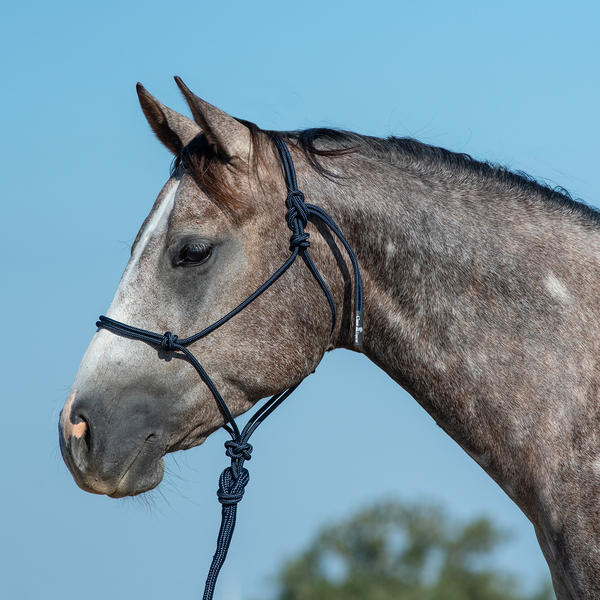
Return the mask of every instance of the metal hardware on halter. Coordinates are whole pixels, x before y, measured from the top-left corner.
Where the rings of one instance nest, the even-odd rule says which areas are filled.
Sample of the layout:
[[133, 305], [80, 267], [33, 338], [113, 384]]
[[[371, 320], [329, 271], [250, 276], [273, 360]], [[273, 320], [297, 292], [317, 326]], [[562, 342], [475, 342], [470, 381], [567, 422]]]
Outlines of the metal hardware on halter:
[[291, 255], [279, 269], [250, 296], [225, 316], [200, 332], [182, 340], [169, 331], [163, 335], [127, 325], [101, 315], [95, 326], [129, 338], [147, 342], [167, 352], [179, 351], [185, 355], [213, 395], [226, 421], [224, 427], [233, 438], [225, 443], [227, 456], [231, 458], [231, 465], [221, 473], [217, 495], [222, 507], [222, 520], [217, 542], [217, 547], [206, 582], [203, 600], [212, 600], [217, 577], [227, 555], [236, 520], [237, 503], [241, 500], [249, 478], [248, 470], [243, 467], [245, 461], [251, 458], [252, 447], [247, 441], [259, 425], [297, 388], [298, 384], [271, 398], [256, 412], [241, 432], [219, 391], [198, 360], [186, 347], [211, 333], [245, 308], [286, 272], [300, 254], [326, 296], [332, 312], [332, 334], [336, 324], [336, 310], [332, 295], [307, 251], [310, 246], [309, 235], [304, 230], [311, 215], [320, 219], [338, 238], [346, 250], [353, 266], [354, 278], [354, 308], [355, 312], [353, 346], [361, 346], [363, 341], [363, 317], [364, 291], [357, 260], [350, 246], [336, 224], [326, 212], [317, 206], [305, 203], [303, 193], [297, 188], [296, 175], [292, 159], [286, 144], [280, 137], [272, 136], [279, 150], [288, 190], [286, 220], [291, 231], [290, 246]]
[[355, 310], [355, 320], [354, 346], [362, 346], [363, 342], [363, 316], [364, 310]]

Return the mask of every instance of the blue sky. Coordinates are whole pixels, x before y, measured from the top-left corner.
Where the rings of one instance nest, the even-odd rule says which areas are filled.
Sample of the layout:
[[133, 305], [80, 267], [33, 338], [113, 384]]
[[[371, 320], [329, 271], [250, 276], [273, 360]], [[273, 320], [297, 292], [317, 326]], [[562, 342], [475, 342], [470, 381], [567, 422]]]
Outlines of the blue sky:
[[[406, 135], [521, 170], [561, 186], [590, 204], [600, 205], [600, 80], [598, 76], [600, 5], [596, 2], [381, 1], [229, 2], [45, 2], [24, 0], [3, 7], [0, 23], [0, 145], [3, 223], [1, 240], [2, 406], [0, 524], [0, 598], [54, 600], [83, 590], [87, 598], [200, 598], [218, 527], [217, 477], [226, 464], [220, 431], [203, 446], [168, 460], [168, 479], [148, 501], [117, 501], [84, 493], [76, 487], [61, 460], [56, 433], [57, 417], [81, 358], [93, 334], [95, 319], [106, 311], [128, 258], [129, 247], [168, 174], [171, 156], [152, 136], [137, 103], [134, 84], [140, 80], [156, 97], [176, 110], [186, 111], [171, 76], [179, 74], [195, 93], [234, 115], [271, 129], [335, 126], [371, 135]], [[265, 597], [270, 576], [283, 558], [302, 548], [318, 527], [382, 497], [436, 500], [461, 519], [487, 514], [514, 534], [497, 561], [532, 585], [547, 573], [530, 525], [500, 489], [433, 422], [411, 398], [368, 361], [345, 351], [329, 355], [316, 372], [256, 433], [249, 489], [239, 509], [239, 526], [215, 597], [219, 600], [249, 600]]]

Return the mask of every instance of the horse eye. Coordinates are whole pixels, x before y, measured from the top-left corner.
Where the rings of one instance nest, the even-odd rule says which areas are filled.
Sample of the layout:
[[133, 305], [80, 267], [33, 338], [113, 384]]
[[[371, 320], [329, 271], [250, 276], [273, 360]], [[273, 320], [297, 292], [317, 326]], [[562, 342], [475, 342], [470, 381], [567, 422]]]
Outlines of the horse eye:
[[180, 253], [178, 264], [181, 265], [197, 265], [206, 261], [210, 257], [212, 250], [212, 246], [205, 244], [188, 244], [183, 247]]

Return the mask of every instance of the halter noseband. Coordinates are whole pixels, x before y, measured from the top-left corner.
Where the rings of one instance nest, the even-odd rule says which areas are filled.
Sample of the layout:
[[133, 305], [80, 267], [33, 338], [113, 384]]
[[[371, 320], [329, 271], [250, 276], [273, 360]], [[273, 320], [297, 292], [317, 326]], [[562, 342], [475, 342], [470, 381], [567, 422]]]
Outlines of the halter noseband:
[[305, 203], [304, 194], [297, 188], [296, 175], [292, 159], [286, 144], [280, 137], [272, 136], [281, 156], [288, 193], [286, 201], [286, 221], [292, 233], [290, 240], [291, 255], [279, 269], [249, 297], [222, 318], [200, 332], [181, 340], [169, 331], [162, 335], [128, 325], [101, 315], [96, 326], [131, 339], [144, 341], [160, 348], [165, 352], [182, 351], [213, 395], [226, 420], [224, 427], [233, 438], [225, 442], [226, 454], [231, 460], [231, 465], [221, 473], [217, 497], [222, 506], [222, 519], [217, 541], [217, 548], [208, 575], [202, 600], [212, 600], [217, 577], [227, 555], [236, 520], [237, 505], [242, 498], [249, 479], [249, 474], [243, 463], [251, 458], [252, 446], [247, 442], [255, 430], [300, 384], [295, 385], [269, 399], [253, 416], [241, 432], [225, 402], [213, 382], [197, 359], [186, 347], [211, 333], [245, 308], [286, 272], [299, 254], [323, 290], [331, 309], [333, 334], [336, 323], [336, 308], [331, 294], [309, 254], [309, 235], [304, 230], [311, 215], [320, 219], [338, 238], [346, 250], [353, 266], [354, 276], [354, 346], [361, 346], [363, 337], [363, 317], [364, 291], [357, 260], [350, 246], [338, 227], [328, 214], [319, 207]]

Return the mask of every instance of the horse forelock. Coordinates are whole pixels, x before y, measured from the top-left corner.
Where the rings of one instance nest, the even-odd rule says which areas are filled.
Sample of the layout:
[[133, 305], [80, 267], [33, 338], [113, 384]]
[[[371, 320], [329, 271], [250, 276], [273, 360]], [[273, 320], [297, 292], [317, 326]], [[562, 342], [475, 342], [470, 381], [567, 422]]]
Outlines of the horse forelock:
[[[190, 174], [203, 192], [218, 204], [222, 208], [234, 214], [238, 210], [244, 208], [245, 204], [239, 189], [235, 184], [231, 171], [227, 167], [233, 160], [229, 157], [224, 155], [212, 144], [204, 133], [200, 133], [188, 143], [174, 159], [171, 168], [171, 177], [181, 176], [184, 172]], [[250, 129], [253, 149], [250, 159], [250, 164], [245, 165], [250, 173], [257, 174], [263, 137], [259, 129], [255, 124], [245, 121], [239, 120]]]

